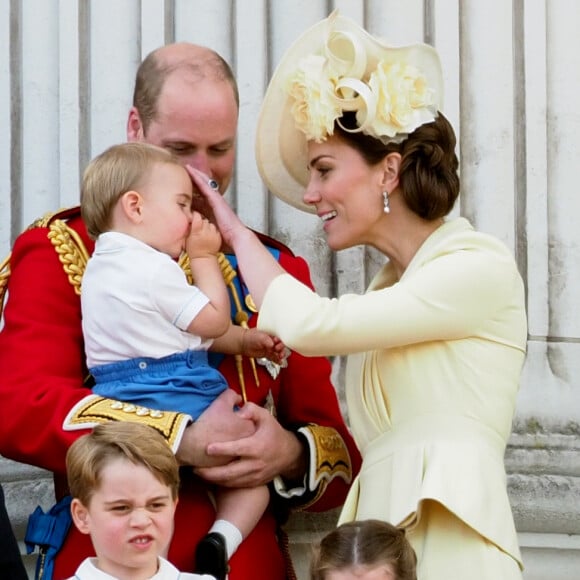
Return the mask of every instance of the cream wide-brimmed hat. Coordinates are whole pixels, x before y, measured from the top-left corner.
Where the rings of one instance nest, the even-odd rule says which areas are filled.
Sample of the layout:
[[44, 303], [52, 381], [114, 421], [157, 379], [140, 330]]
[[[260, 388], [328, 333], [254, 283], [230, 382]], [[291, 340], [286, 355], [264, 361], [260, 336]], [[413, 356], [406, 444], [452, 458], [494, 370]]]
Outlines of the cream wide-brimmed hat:
[[304, 203], [302, 197], [309, 178], [307, 152], [307, 140], [324, 141], [333, 131], [334, 123], [345, 111], [356, 111], [358, 130], [386, 142], [401, 142], [416, 128], [435, 119], [442, 106], [443, 82], [440, 60], [434, 48], [426, 44], [392, 47], [375, 38], [353, 21], [334, 12], [330, 16], [311, 27], [287, 50], [274, 72], [264, 98], [258, 121], [256, 139], [256, 160], [261, 176], [269, 190], [282, 200], [303, 211], [314, 212], [314, 208]]

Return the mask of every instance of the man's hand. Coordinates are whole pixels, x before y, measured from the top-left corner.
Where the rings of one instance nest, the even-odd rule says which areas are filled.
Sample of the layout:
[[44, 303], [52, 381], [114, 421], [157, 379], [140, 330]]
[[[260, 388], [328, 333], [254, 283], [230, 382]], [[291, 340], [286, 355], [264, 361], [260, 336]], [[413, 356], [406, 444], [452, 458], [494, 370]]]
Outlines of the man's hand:
[[254, 422], [249, 418], [244, 417], [233, 408], [242, 402], [241, 398], [235, 391], [228, 389], [217, 398], [202, 414], [196, 421], [186, 428], [176, 455], [177, 460], [182, 464], [196, 467], [222, 465], [229, 462], [233, 458], [223, 455], [210, 457], [206, 451], [209, 444], [222, 441], [230, 441], [251, 436], [255, 430]]
[[293, 480], [300, 481], [304, 475], [307, 465], [306, 452], [296, 435], [284, 429], [272, 415], [265, 409], [252, 403], [248, 403], [237, 412], [240, 419], [251, 420], [255, 427], [255, 432], [251, 435], [233, 440], [208, 444], [207, 452], [210, 457], [231, 460], [227, 464], [215, 467], [203, 467], [196, 469], [196, 473], [206, 480], [227, 487], [251, 487], [268, 483], [275, 477], [280, 475], [289, 481]]

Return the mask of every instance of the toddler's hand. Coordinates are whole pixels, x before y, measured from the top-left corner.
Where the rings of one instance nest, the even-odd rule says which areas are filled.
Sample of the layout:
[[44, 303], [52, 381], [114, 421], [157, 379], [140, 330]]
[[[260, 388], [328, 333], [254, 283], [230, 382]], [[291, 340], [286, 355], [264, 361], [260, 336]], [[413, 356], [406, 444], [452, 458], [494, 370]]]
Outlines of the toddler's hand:
[[289, 352], [282, 341], [278, 338], [253, 328], [245, 330], [242, 340], [242, 354], [249, 357], [258, 358], [265, 358], [281, 366], [286, 366], [285, 363]]
[[215, 225], [210, 222], [198, 212], [193, 212], [190, 234], [186, 240], [186, 250], [191, 260], [192, 259], [210, 255], [215, 256], [219, 251], [221, 247], [221, 236]]

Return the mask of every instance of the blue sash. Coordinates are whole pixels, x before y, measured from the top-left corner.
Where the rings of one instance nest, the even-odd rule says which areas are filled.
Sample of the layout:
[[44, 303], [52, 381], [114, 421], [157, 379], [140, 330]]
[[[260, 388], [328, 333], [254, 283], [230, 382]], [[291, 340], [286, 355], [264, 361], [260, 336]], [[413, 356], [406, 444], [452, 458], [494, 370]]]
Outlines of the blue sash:
[[55, 557], [62, 546], [72, 522], [72, 517], [70, 512], [71, 496], [65, 496], [46, 513], [38, 506], [29, 517], [25, 537], [27, 554], [31, 554], [39, 546], [39, 556], [36, 563], [35, 580], [51, 580], [53, 575]]

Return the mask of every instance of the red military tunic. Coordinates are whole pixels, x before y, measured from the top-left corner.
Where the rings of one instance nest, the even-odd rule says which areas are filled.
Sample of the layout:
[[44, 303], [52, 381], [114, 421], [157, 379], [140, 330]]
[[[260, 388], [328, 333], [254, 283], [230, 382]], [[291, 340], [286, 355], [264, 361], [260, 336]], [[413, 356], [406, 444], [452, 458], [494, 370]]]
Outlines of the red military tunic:
[[[0, 333], [0, 454], [14, 460], [38, 466], [54, 472], [57, 498], [64, 492], [66, 451], [72, 442], [86, 431], [78, 413], [76, 430], [64, 430], [63, 424], [75, 406], [82, 409], [82, 402], [91, 392], [83, 383], [87, 375], [83, 345], [79, 294], [83, 269], [94, 244], [88, 238], [77, 207], [39, 221], [16, 239], [10, 262], [10, 271], [0, 272], [0, 284], [8, 280], [4, 327]], [[301, 428], [310, 455], [309, 491], [293, 502], [293, 506], [319, 511], [342, 505], [352, 476], [359, 470], [360, 457], [341, 415], [334, 387], [330, 381], [330, 362], [323, 358], [305, 358], [293, 352], [288, 365], [274, 380], [262, 366], [256, 365], [261, 386], [256, 386], [250, 360], [243, 358], [243, 370], [248, 400], [264, 406], [271, 391], [280, 424], [294, 430]], [[193, 476], [190, 469], [182, 469], [182, 482], [169, 558], [182, 571], [192, 571], [195, 545], [214, 522], [215, 513], [204, 482]], [[284, 556], [283, 536], [278, 535], [278, 526], [272, 511], [268, 511], [231, 559], [230, 580], [281, 580], [289, 574]], [[88, 536], [82, 535], [73, 527], [56, 561], [54, 580], [69, 577], [84, 558], [94, 553]], [[263, 242], [280, 250], [279, 263], [290, 273], [311, 286], [307, 264], [276, 241], [264, 237]], [[240, 392], [240, 380], [233, 356], [226, 356], [219, 367], [232, 388]], [[117, 411], [100, 419], [144, 420], [132, 414]], [[175, 445], [176, 429], [164, 433], [169, 443]], [[248, 325], [255, 326], [257, 316], [248, 311]], [[244, 300], [243, 291], [234, 300]], [[104, 399], [100, 408], [112, 402]]]

